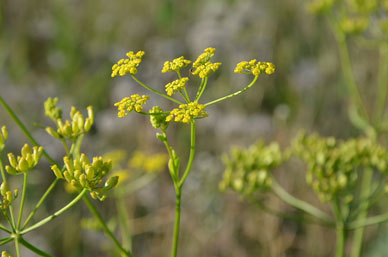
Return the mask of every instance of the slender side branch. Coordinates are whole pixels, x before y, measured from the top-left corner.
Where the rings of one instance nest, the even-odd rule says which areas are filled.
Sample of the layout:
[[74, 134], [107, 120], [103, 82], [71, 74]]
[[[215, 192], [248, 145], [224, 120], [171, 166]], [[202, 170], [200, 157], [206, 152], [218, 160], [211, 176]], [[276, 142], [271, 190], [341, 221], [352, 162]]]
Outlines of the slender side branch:
[[24, 205], [26, 194], [27, 188], [28, 172], [24, 174], [23, 190], [22, 195], [21, 202], [20, 206], [18, 219], [16, 227], [18, 229], [20, 229], [21, 222], [23, 214]]
[[71, 201], [71, 202], [61, 209], [53, 214], [49, 216], [37, 223], [26, 229], [21, 231], [20, 234], [21, 235], [25, 234], [41, 226], [54, 219], [60, 215], [65, 212], [76, 204], [84, 195], [87, 191], [87, 189], [83, 189], [78, 195], [78, 196]]
[[84, 201], [90, 210], [99, 222], [102, 227], [104, 231], [113, 242], [116, 246], [118, 248], [119, 248], [122, 254], [127, 257], [132, 257], [132, 255], [130, 251], [124, 249], [120, 243], [114, 235], [110, 230], [99, 213], [96, 209], [95, 207], [88, 197], [85, 195], [83, 199], [84, 199]]
[[0, 230], [4, 230], [3, 231], [8, 233], [11, 234], [12, 232], [6, 228], [6, 227], [1, 224], [0, 225]]
[[37, 254], [41, 256], [48, 257], [53, 257], [55, 256], [51, 255], [36, 247], [31, 244], [23, 239], [24, 238], [19, 238], [18, 240], [20, 244], [21, 244], [28, 249]]
[[388, 213], [380, 215], [379, 215], [363, 219], [352, 222], [348, 225], [348, 229], [357, 229], [359, 228], [377, 224], [384, 223], [388, 221]]
[[191, 170], [194, 159], [195, 153], [195, 144], [196, 146], [195, 140], [196, 134], [195, 121], [194, 119], [191, 123], [191, 134], [190, 151], [189, 158], [186, 169], [181, 179], [180, 180], [178, 185], [180, 189], [182, 187], [185, 181]]
[[387, 98], [388, 84], [388, 43], [386, 43], [386, 42], [381, 44], [379, 51], [380, 51], [379, 71], [378, 82], [378, 93], [377, 97], [378, 97], [375, 110], [377, 110], [376, 113], [376, 122], [379, 127], [384, 115], [384, 109], [386, 102]]
[[3, 240], [0, 240], [0, 246], [3, 245], [4, 245], [14, 240], [12, 239], [14, 238], [10, 237]]
[[154, 89], [148, 86], [142, 82], [138, 79], [137, 78], [136, 76], [132, 75], [130, 76], [138, 83], [142, 86], [150, 91], [163, 97], [176, 103], [180, 105], [181, 104], [183, 104], [184, 103], [171, 97], [165, 94], [161, 93]]
[[230, 98], [238, 95], [244, 92], [254, 85], [257, 80], [259, 76], [258, 74], [257, 76], [255, 76], [251, 83], [243, 89], [239, 91], [223, 97], [212, 101], [208, 103], [205, 104], [205, 106], [208, 106], [219, 102]]
[[296, 198], [287, 192], [279, 185], [274, 181], [273, 180], [272, 188], [274, 193], [282, 200], [290, 205], [307, 213], [321, 220], [325, 223], [329, 224], [333, 224], [333, 222], [331, 218], [324, 212], [306, 202]]

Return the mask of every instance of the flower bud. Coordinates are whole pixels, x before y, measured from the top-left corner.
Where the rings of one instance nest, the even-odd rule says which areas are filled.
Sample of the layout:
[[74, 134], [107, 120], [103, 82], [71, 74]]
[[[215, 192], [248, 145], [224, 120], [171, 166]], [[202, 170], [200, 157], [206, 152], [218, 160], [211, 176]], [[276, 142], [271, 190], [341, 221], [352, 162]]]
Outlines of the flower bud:
[[22, 172], [24, 173], [28, 171], [29, 169], [29, 165], [27, 161], [23, 156], [19, 161], [18, 166], [17, 168]]
[[8, 153], [8, 158], [10, 165], [14, 168], [16, 168], [17, 164], [16, 158], [15, 157], [12, 153]]
[[31, 147], [27, 144], [25, 144], [22, 148], [21, 152], [22, 156], [22, 157], [27, 158], [27, 155], [30, 154], [31, 156], [32, 152]]
[[2, 182], [1, 186], [0, 187], [0, 192], [2, 196], [5, 196], [7, 191], [9, 191], [9, 190], [8, 186], [6, 182]]
[[113, 187], [117, 185], [119, 177], [118, 176], [114, 176], [110, 178], [106, 181], [104, 188], [104, 192], [105, 191], [112, 189]]
[[64, 178], [60, 170], [57, 165], [53, 165], [52, 167], [51, 165], [51, 168], [55, 175], [58, 179], [62, 179]]
[[45, 129], [48, 134], [53, 137], [59, 139], [61, 139], [60, 135], [52, 128], [50, 127], [46, 127], [46, 129]]
[[18, 171], [14, 168], [7, 165], [6, 166], [5, 168], [8, 174], [9, 173], [11, 175], [17, 175], [18, 173]]

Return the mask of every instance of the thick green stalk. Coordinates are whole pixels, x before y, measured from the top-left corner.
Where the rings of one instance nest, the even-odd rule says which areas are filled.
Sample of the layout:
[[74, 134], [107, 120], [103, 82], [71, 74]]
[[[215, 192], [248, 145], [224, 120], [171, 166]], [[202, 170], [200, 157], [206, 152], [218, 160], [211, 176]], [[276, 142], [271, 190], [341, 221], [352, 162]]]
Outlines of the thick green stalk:
[[24, 172], [24, 177], [23, 188], [21, 201], [20, 206], [19, 215], [16, 228], [17, 228], [18, 231], [20, 228], [22, 218], [23, 214], [23, 211], [25, 199], [27, 189], [28, 173], [27, 171], [25, 174]]
[[69, 203], [61, 209], [56, 212], [28, 228], [23, 230], [18, 234], [22, 235], [25, 234], [33, 230], [38, 228], [43, 225], [59, 216], [60, 215], [65, 212], [72, 207], [84, 196], [87, 191], [87, 189], [83, 189], [77, 196], [76, 198], [75, 198]]
[[332, 220], [327, 214], [306, 202], [296, 198], [287, 192], [278, 184], [274, 181], [273, 181], [272, 185], [272, 189], [275, 194], [282, 200], [288, 204], [309, 214], [317, 218], [323, 222], [328, 224], [332, 224], [333, 222]]
[[[357, 220], [362, 220], [366, 219], [367, 215], [368, 215], [369, 201], [367, 198], [370, 194], [370, 186], [372, 181], [373, 175], [373, 170], [371, 169], [365, 169], [362, 178], [361, 190], [360, 195], [360, 199], [366, 199], [360, 203], [360, 212], [358, 216], [357, 215]], [[361, 226], [355, 230], [354, 235], [352, 249], [352, 257], [360, 257], [361, 255], [362, 245], [364, 230], [364, 226]]]
[[18, 240], [21, 245], [22, 243], [22, 245], [30, 250], [35, 253], [41, 256], [48, 257], [54, 257], [54, 256], [49, 254], [38, 248], [32, 245], [26, 241], [22, 238], [20, 237]]
[[342, 222], [338, 222], [338, 223], [336, 226], [336, 257], [344, 257], [345, 251], [346, 233], [344, 225]]
[[255, 76], [252, 82], [247, 86], [243, 89], [241, 90], [226, 96], [220, 98], [212, 101], [208, 103], [205, 104], [205, 106], [208, 106], [219, 102], [230, 98], [238, 95], [244, 92], [254, 85], [257, 80], [259, 76], [258, 74], [257, 76]]
[[181, 188], [179, 187], [177, 188], [176, 189], [176, 204], [175, 215], [174, 230], [172, 246], [171, 257], [175, 257], [177, 256], [177, 252], [179, 239], [180, 221], [181, 205]]
[[85, 195], [83, 199], [89, 209], [95, 217], [98, 220], [104, 231], [113, 242], [116, 246], [121, 252], [124, 256], [128, 257], [132, 257], [132, 255], [130, 251], [124, 249], [122, 246], [111, 231], [110, 230], [100, 214], [95, 207], [88, 197]]
[[142, 86], [150, 91], [163, 97], [180, 105], [181, 104], [183, 104], [183, 102], [180, 102], [180, 101], [173, 98], [165, 94], [161, 93], [154, 89], [148, 86], [142, 82], [138, 79], [137, 78], [136, 76], [132, 75], [130, 76], [138, 83]]
[[20, 253], [19, 238], [14, 238], [14, 241], [16, 253], [17, 257], [21, 257]]

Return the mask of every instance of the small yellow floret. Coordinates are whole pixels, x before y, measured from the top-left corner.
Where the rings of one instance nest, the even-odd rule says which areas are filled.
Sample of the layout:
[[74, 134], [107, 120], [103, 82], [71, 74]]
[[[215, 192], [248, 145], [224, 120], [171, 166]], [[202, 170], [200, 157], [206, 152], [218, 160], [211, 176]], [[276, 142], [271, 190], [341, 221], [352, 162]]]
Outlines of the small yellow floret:
[[178, 71], [183, 68], [188, 66], [191, 62], [190, 60], [186, 60], [182, 55], [181, 57], [177, 58], [172, 61], [166, 61], [164, 64], [162, 71], [162, 73], [174, 71]]
[[254, 59], [250, 61], [243, 61], [237, 64], [237, 65], [234, 71], [235, 73], [246, 74], [250, 74], [250, 73], [256, 76], [257, 76], [263, 72], [264, 72], [269, 75], [275, 72], [275, 66], [273, 63], [267, 62], [257, 62], [256, 64], [256, 59]]
[[140, 64], [145, 53], [144, 51], [138, 51], [135, 55], [133, 51], [131, 51], [126, 54], [129, 59], [122, 59], [112, 66], [112, 72], [111, 77], [119, 76], [123, 76], [128, 73], [132, 75], [138, 74], [137, 73], [137, 68]]
[[183, 78], [175, 80], [175, 81], [168, 83], [165, 87], [165, 89], [168, 95], [170, 96], [177, 92], [178, 91], [184, 89], [184, 88], [186, 84], [189, 79], [187, 77], [183, 77]]
[[176, 122], [188, 123], [192, 121], [192, 119], [199, 117], [207, 117], [208, 115], [204, 110], [206, 106], [198, 103], [196, 102], [191, 102], [188, 104], [183, 104], [178, 107], [180, 108], [173, 109], [170, 113], [166, 118], [167, 123], [168, 122], [173, 120]]
[[130, 113], [132, 111], [141, 112], [143, 108], [143, 106], [147, 101], [150, 97], [145, 95], [141, 96], [137, 94], [136, 94], [129, 97], [128, 97], [123, 98], [120, 102], [118, 102], [113, 105], [118, 107], [118, 117], [120, 118], [124, 117]]
[[210, 62], [210, 59], [214, 56], [215, 48], [208, 48], [203, 51], [205, 52], [201, 54], [193, 64], [193, 68], [197, 68], [192, 72], [193, 75], [197, 75], [201, 78], [204, 78], [208, 76], [217, 70], [221, 64], [222, 63], [214, 63]]

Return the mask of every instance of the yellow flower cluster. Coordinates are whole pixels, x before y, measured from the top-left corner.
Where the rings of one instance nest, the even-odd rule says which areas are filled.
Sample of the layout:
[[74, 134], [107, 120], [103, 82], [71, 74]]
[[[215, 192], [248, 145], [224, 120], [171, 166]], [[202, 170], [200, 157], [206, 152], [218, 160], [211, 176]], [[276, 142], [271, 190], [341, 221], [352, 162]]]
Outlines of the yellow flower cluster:
[[113, 105], [118, 107], [118, 117], [120, 118], [124, 117], [134, 110], [137, 112], [141, 112], [143, 108], [143, 106], [147, 101], [149, 98], [149, 96], [143, 95], [141, 96], [137, 94], [135, 94], [124, 98], [119, 102], [116, 103]]
[[2, 251], [1, 257], [12, 257], [8, 252], [4, 251]]
[[257, 62], [256, 64], [256, 59], [254, 59], [250, 61], [243, 61], [237, 64], [237, 65], [234, 71], [236, 73], [240, 73], [242, 74], [248, 72], [246, 73], [251, 73], [256, 76], [260, 74], [261, 72], [265, 72], [266, 74], [270, 74], [274, 73], [275, 69], [275, 67], [273, 63], [267, 62]]
[[202, 117], [206, 117], [208, 116], [206, 112], [204, 111], [205, 107], [205, 105], [200, 104], [197, 102], [189, 102], [191, 103], [179, 105], [179, 108], [173, 109], [170, 113], [166, 118], [167, 123], [168, 122], [174, 119], [175, 122], [189, 123], [194, 118], [202, 116]]
[[183, 78], [175, 80], [175, 81], [168, 83], [165, 87], [165, 89], [168, 95], [170, 96], [177, 92], [177, 91], [182, 90], [185, 86], [187, 82], [189, 79], [187, 77], [183, 77]]
[[340, 24], [343, 31], [349, 34], [356, 34], [360, 33], [364, 31], [368, 28], [369, 24], [369, 21], [367, 17], [357, 17], [353, 18], [347, 18], [342, 21], [341, 24]]
[[188, 66], [191, 62], [190, 60], [186, 60], [182, 55], [181, 57], [177, 58], [172, 61], [166, 61], [164, 64], [162, 71], [162, 73], [174, 71], [178, 71], [183, 68]]
[[193, 75], [197, 75], [201, 78], [204, 78], [208, 76], [217, 70], [221, 64], [222, 63], [212, 63], [211, 64], [210, 59], [214, 56], [215, 48], [208, 48], [203, 51], [205, 52], [201, 54], [193, 64], [193, 68], [197, 68], [192, 72]]
[[114, 77], [118, 75], [120, 76], [124, 76], [125, 74], [129, 73], [133, 75], [137, 74], [137, 68], [140, 64], [145, 53], [144, 51], [138, 51], [135, 55], [133, 51], [131, 51], [126, 54], [129, 59], [122, 59], [117, 62], [117, 64], [114, 64], [112, 68], [112, 72], [111, 77]]
[[133, 154], [132, 158], [129, 160], [128, 165], [133, 168], [137, 169], [142, 170], [148, 173], [158, 172], [162, 171], [167, 163], [168, 159], [167, 155], [163, 153], [159, 153], [151, 155], [145, 153], [140, 151], [135, 151]]

